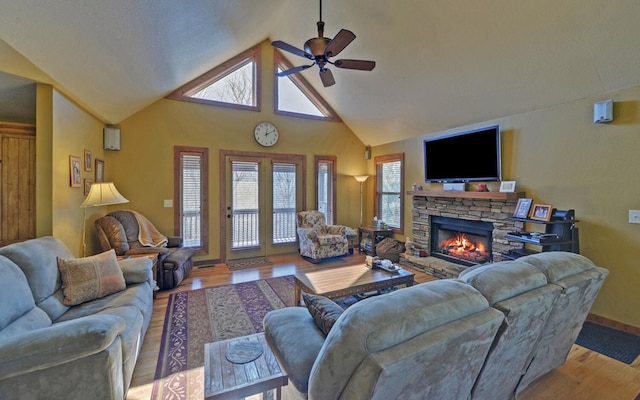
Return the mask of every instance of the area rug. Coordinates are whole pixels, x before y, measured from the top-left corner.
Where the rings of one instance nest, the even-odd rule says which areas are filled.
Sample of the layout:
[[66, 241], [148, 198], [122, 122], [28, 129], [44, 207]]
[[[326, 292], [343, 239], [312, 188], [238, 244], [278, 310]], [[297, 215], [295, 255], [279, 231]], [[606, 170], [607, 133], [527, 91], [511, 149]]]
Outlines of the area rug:
[[232, 271], [262, 267], [263, 266], [272, 265], [272, 262], [268, 258], [264, 257], [254, 257], [256, 258], [251, 258], [236, 260], [230, 260], [226, 262], [228, 268]]
[[204, 399], [204, 343], [233, 338], [263, 331], [262, 322], [264, 316], [268, 311], [294, 305], [294, 280], [292, 276], [281, 277], [170, 294], [168, 301], [157, 366], [151, 398], [167, 400]]
[[577, 344], [627, 364], [631, 364], [640, 354], [640, 336], [625, 332], [586, 321], [576, 341]]

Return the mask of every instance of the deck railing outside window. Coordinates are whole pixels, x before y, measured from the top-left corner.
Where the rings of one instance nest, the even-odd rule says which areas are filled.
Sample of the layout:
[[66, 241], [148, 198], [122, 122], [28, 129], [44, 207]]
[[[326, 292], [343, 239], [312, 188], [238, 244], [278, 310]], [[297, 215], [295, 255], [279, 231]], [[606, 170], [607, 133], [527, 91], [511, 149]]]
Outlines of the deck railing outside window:
[[[235, 249], [259, 246], [259, 216], [258, 209], [243, 209], [239, 210], [234, 210], [232, 226], [234, 239], [231, 247]], [[296, 241], [296, 209], [276, 209], [273, 214], [273, 244], [292, 243]]]

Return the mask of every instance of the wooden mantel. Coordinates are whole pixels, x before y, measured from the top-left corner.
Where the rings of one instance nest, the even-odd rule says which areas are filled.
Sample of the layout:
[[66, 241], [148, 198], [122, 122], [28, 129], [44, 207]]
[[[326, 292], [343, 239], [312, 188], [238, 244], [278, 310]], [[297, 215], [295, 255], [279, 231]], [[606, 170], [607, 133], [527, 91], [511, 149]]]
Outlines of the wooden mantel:
[[414, 196], [434, 197], [457, 198], [482, 199], [512, 200], [516, 200], [525, 197], [525, 192], [488, 192], [466, 191], [407, 191], [407, 195]]

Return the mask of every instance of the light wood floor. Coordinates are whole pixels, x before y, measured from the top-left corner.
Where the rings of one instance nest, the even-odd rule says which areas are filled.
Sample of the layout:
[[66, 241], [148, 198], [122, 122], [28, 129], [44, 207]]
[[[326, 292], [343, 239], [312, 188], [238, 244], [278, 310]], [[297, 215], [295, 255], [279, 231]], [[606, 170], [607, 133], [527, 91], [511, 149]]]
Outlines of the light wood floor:
[[[213, 267], [194, 268], [190, 276], [178, 287], [170, 291], [160, 291], [154, 301], [154, 310], [150, 327], [146, 335], [140, 355], [136, 365], [132, 382], [127, 396], [127, 400], [150, 399], [153, 380], [155, 372], [168, 297], [175, 292], [288, 275], [315, 270], [321, 268], [363, 264], [364, 256], [357, 254], [345, 257], [342, 261], [335, 261], [312, 264], [304, 260], [297, 254], [269, 256], [274, 265], [256, 269], [232, 272], [223, 264], [218, 264]], [[600, 400], [608, 399], [633, 400], [640, 392], [640, 357], [630, 366], [586, 349], [580, 346], [574, 345], [566, 363], [541, 379], [521, 394], [518, 400], [547, 399], [552, 400], [565, 399]], [[413, 270], [417, 284], [435, 279], [430, 276]]]

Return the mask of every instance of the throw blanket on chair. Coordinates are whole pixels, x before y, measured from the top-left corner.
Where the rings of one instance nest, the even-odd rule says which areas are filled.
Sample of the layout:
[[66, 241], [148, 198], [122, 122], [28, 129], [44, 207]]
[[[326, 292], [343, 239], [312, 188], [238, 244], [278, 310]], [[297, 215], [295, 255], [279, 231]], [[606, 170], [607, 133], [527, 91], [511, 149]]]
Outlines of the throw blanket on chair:
[[168, 242], [168, 238], [158, 231], [155, 227], [147, 218], [140, 214], [134, 211], [132, 211], [136, 219], [139, 226], [139, 234], [138, 239], [140, 243], [144, 246], [149, 247], [166, 247]]

